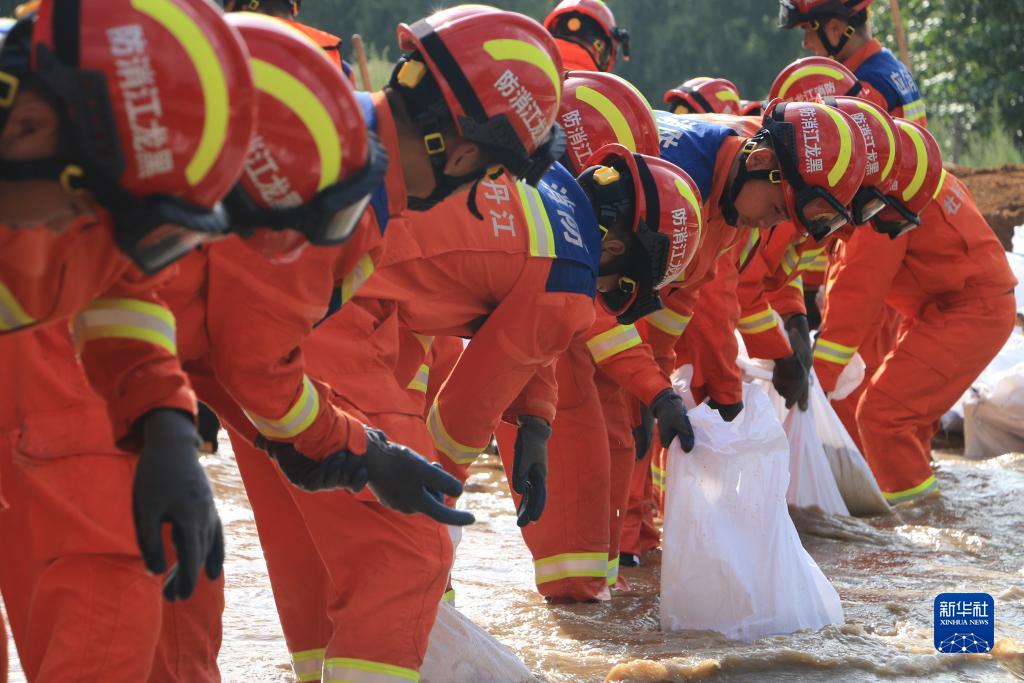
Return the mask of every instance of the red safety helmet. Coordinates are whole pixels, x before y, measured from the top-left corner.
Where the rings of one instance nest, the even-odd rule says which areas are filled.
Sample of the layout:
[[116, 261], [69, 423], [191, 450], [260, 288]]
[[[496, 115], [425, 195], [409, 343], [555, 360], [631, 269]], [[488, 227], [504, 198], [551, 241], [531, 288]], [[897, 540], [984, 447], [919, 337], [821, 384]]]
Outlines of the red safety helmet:
[[744, 100], [740, 101], [739, 115], [744, 116], [755, 116], [760, 118], [763, 114], [764, 106], [765, 103], [759, 100], [752, 101]]
[[642, 93], [626, 80], [613, 74], [591, 71], [570, 71], [565, 74], [559, 120], [567, 139], [567, 151], [563, 162], [574, 174], [589, 166], [588, 161], [595, 151], [609, 144], [616, 143], [635, 153], [659, 156], [659, 131], [650, 105]]
[[603, 227], [632, 231], [644, 255], [631, 257], [632, 266], [619, 275], [618, 289], [601, 293], [600, 301], [603, 307], [626, 325], [661, 307], [657, 291], [677, 279], [691, 261], [700, 245], [703, 227], [702, 198], [698, 187], [685, 171], [659, 157], [633, 153], [621, 145], [613, 144], [599, 149], [588, 162], [588, 167], [577, 179], [587, 194]]
[[249, 148], [254, 125], [254, 91], [246, 50], [217, 8], [205, 0], [167, 0], [152, 7], [128, 0], [97, 2], [43, 0], [35, 13], [25, 17], [11, 30], [0, 52], [0, 129], [23, 81], [45, 91], [61, 112], [70, 149], [65, 157], [23, 162], [3, 161], [0, 170], [5, 179], [60, 179], [70, 185], [87, 188], [113, 216], [118, 243], [146, 273], [159, 270], [213, 234], [223, 233], [228, 227], [227, 215], [218, 202], [236, 181]]
[[[790, 219], [819, 242], [852, 220], [849, 208], [864, 178], [867, 154], [863, 137], [845, 112], [818, 103], [802, 102], [770, 103], [763, 120], [764, 128], [745, 145], [739, 174], [733, 184], [732, 197], [733, 203], [746, 179], [767, 179], [774, 183], [781, 183]], [[746, 170], [745, 159], [763, 141], [767, 141], [775, 153], [778, 168], [766, 172]]]
[[686, 81], [676, 88], [666, 91], [663, 98], [665, 103], [670, 105], [669, 110], [677, 114], [708, 114], [713, 113], [735, 115], [740, 115], [741, 102], [738, 90], [733, 83], [723, 78], [697, 77]]
[[544, 26], [556, 39], [578, 46], [585, 50], [599, 71], [611, 71], [615, 64], [619, 45], [622, 45], [624, 61], [630, 61], [629, 44], [630, 38], [628, 30], [617, 26], [614, 15], [608, 6], [601, 0], [562, 0], [544, 20]]
[[851, 211], [854, 225], [865, 225], [888, 204], [886, 197], [897, 188], [897, 173], [901, 146], [899, 133], [891, 116], [882, 108], [872, 102], [850, 97], [824, 98], [823, 103], [847, 113], [864, 138], [866, 153], [866, 166], [864, 180], [853, 201]]
[[[223, 9], [227, 12], [245, 11], [252, 12], [259, 12], [261, 8], [261, 0], [225, 0]], [[302, 0], [286, 0], [288, 5], [290, 6], [291, 16], [296, 17], [300, 10]]]
[[854, 74], [842, 64], [830, 58], [813, 56], [796, 60], [784, 68], [776, 77], [772, 84], [768, 100], [801, 101], [821, 101], [823, 97], [838, 96], [859, 96], [863, 86]]
[[872, 224], [876, 231], [889, 235], [893, 240], [920, 225], [920, 213], [933, 199], [939, 189], [944, 171], [940, 149], [933, 135], [925, 128], [917, 123], [897, 118], [895, 122], [900, 138], [901, 150], [895, 190], [887, 196], [887, 206], [873, 217]]
[[[409, 52], [400, 59], [392, 75], [390, 86], [403, 97], [429, 152], [437, 184], [433, 195], [410, 208], [424, 209], [438, 202], [458, 187], [483, 176], [483, 172], [464, 178], [452, 178], [442, 173], [447, 157], [442, 129], [443, 113], [436, 110], [444, 105], [462, 136], [485, 147], [510, 174], [535, 185], [564, 151], [564, 136], [556, 123], [561, 93], [561, 60], [552, 37], [539, 23], [521, 14], [481, 5], [463, 5], [443, 10], [413, 24], [399, 24], [397, 31], [400, 48]], [[444, 102], [436, 100], [438, 90]]]
[[[815, 31], [829, 55], [834, 57], [840, 53], [854, 33], [857, 26], [861, 25], [867, 20], [867, 11], [873, 0], [780, 0], [779, 28], [791, 29], [801, 25]], [[837, 44], [831, 44], [825, 31], [825, 26], [831, 18], [838, 18], [849, 24]]]
[[284, 259], [297, 255], [306, 244], [332, 245], [347, 241], [356, 227], [374, 189], [383, 181], [388, 157], [374, 135], [370, 133], [350, 82], [317, 44], [286, 21], [259, 14], [241, 12], [227, 15], [226, 22], [238, 30], [250, 51], [259, 111], [256, 134], [240, 180], [226, 202], [236, 230], [253, 232], [247, 235], [249, 244], [270, 258]]

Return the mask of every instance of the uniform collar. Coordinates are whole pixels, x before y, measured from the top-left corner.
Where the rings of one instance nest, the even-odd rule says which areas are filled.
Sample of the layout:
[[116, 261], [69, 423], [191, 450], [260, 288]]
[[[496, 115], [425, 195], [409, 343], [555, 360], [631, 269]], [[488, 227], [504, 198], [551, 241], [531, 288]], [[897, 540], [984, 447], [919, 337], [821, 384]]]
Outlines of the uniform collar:
[[882, 45], [878, 40], [873, 38], [869, 40], [843, 63], [849, 70], [854, 72], [872, 57], [882, 51]]

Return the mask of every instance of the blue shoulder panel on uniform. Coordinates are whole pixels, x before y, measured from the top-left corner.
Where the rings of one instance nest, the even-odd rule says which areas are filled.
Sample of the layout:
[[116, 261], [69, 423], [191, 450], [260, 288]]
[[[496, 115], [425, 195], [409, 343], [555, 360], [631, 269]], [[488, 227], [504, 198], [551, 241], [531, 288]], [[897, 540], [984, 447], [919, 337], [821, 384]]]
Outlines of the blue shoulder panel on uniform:
[[867, 83], [882, 94], [886, 100], [890, 111], [902, 106], [910, 105], [921, 100], [921, 93], [911, 73], [887, 48], [883, 49], [864, 62], [855, 72], [858, 79]]
[[[374, 213], [380, 231], [383, 235], [387, 226], [390, 214], [388, 206], [388, 198], [386, 182], [382, 182], [371, 195], [370, 206]], [[373, 104], [371, 93], [359, 91], [354, 94], [362, 110], [363, 115], [369, 129], [376, 132], [378, 123], [376, 110]]]
[[596, 293], [596, 286], [601, 248], [601, 235], [596, 216], [588, 198], [571, 173], [560, 164], [555, 164], [539, 183], [537, 187], [553, 232], [556, 257], [553, 261], [546, 288], [547, 291], [575, 292], [593, 297]]
[[659, 129], [661, 157], [686, 171], [698, 186], [705, 201], [710, 197], [714, 179], [714, 171], [718, 152], [727, 137], [737, 135], [736, 131], [719, 124], [689, 118], [663, 111], [656, 111], [655, 114]]
[[343, 303], [341, 287], [335, 287], [333, 288], [327, 311], [325, 313], [323, 317], [313, 325], [314, 329], [318, 327], [329, 318], [339, 311], [341, 310]]

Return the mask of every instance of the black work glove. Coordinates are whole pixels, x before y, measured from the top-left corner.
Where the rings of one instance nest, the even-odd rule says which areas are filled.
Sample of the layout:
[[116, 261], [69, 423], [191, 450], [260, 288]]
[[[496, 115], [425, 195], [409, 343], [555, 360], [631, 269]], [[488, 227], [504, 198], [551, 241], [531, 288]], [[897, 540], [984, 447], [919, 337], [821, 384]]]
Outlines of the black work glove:
[[276, 461], [288, 480], [297, 487], [310, 492], [339, 488], [345, 488], [355, 492], [361, 491], [367, 483], [368, 471], [360, 457], [344, 450], [333, 453], [320, 462], [299, 453], [291, 443], [268, 441], [262, 436], [258, 436], [255, 442], [255, 446], [264, 450]]
[[665, 389], [657, 395], [651, 404], [652, 413], [657, 420], [660, 441], [663, 447], [668, 448], [674, 438], [678, 437], [683, 451], [689, 453], [694, 449], [694, 435], [683, 400], [671, 389]]
[[744, 406], [742, 401], [730, 404], [723, 404], [719, 403], [712, 398], [708, 398], [708, 403], [709, 407], [719, 412], [723, 420], [727, 422], [733, 421], [742, 411]]
[[813, 364], [813, 353], [810, 340], [808, 317], [802, 314], [796, 314], [785, 320], [785, 327], [792, 350], [803, 366], [809, 371]]
[[547, 443], [552, 433], [551, 427], [543, 419], [532, 416], [521, 416], [514, 448], [514, 457], [512, 471], [512, 489], [521, 495], [521, 501], [517, 513], [517, 525], [523, 527], [540, 518], [546, 503]]
[[794, 404], [798, 405], [801, 411], [807, 411], [809, 392], [808, 369], [804, 367], [801, 361], [794, 355], [775, 361], [772, 382], [775, 389], [785, 400], [786, 407], [791, 409]]
[[809, 328], [815, 330], [819, 329], [821, 321], [821, 312], [818, 306], [817, 299], [818, 289], [804, 289], [804, 301], [807, 314]]
[[654, 417], [649, 406], [640, 402], [640, 424], [632, 430], [636, 449], [636, 460], [639, 461], [643, 459], [650, 447], [653, 436], [654, 424]]
[[212, 581], [221, 575], [224, 558], [223, 532], [208, 479], [198, 460], [199, 438], [190, 416], [180, 410], [156, 408], [137, 422], [142, 431], [143, 444], [133, 481], [132, 504], [137, 540], [146, 568], [155, 574], [163, 573], [167, 566], [163, 547], [162, 526], [164, 522], [172, 524], [172, 539], [177, 555], [177, 561], [168, 574], [163, 588], [166, 600], [186, 599], [191, 595], [198, 580], [200, 567], [205, 567], [206, 574]]
[[465, 526], [475, 522], [475, 517], [471, 513], [446, 506], [443, 502], [445, 496], [456, 498], [463, 494], [463, 486], [458, 480], [439, 467], [435, 467], [423, 457], [406, 446], [390, 442], [381, 430], [367, 429], [367, 451], [362, 457], [368, 472], [368, 485], [381, 504], [394, 510], [408, 514], [419, 512], [443, 524], [457, 526]]

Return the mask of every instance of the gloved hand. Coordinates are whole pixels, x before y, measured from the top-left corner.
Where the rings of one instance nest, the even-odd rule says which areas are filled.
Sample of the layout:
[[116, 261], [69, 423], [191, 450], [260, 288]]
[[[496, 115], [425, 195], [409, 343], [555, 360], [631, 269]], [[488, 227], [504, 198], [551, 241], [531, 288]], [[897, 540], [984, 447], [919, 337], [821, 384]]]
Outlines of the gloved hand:
[[321, 461], [314, 460], [303, 455], [290, 443], [269, 441], [262, 436], [258, 436], [255, 442], [255, 446], [264, 450], [274, 459], [290, 482], [299, 488], [310, 492], [338, 488], [344, 488], [357, 492], [364, 488], [368, 479], [368, 471], [360, 457], [347, 451], [339, 451], [331, 454]]
[[787, 331], [790, 344], [795, 356], [799, 359], [802, 365], [809, 371], [813, 364], [813, 352], [811, 347], [808, 317], [802, 314], [794, 314], [785, 321], [785, 327]]
[[632, 430], [636, 449], [636, 460], [639, 461], [643, 459], [649, 449], [653, 435], [654, 423], [654, 417], [649, 406], [640, 402], [640, 424]]
[[167, 567], [163, 546], [162, 523], [172, 524], [172, 539], [177, 555], [177, 561], [164, 582], [164, 597], [168, 600], [185, 599], [191, 595], [198, 579], [201, 565], [211, 580], [219, 577], [223, 567], [224, 551], [223, 533], [210, 485], [198, 459], [200, 441], [190, 416], [175, 409], [156, 409], [146, 414], [138, 423], [142, 430], [143, 444], [133, 482], [132, 503], [137, 540], [146, 568], [155, 574], [163, 573]]
[[519, 416], [519, 427], [514, 447], [514, 456], [512, 472], [512, 486], [514, 491], [522, 496], [517, 513], [517, 524], [521, 527], [538, 520], [543, 512], [546, 502], [547, 444], [552, 432], [550, 425], [543, 419], [532, 416]]
[[808, 369], [804, 367], [795, 354], [786, 358], [775, 360], [772, 382], [775, 389], [785, 400], [786, 407], [791, 408], [794, 404], [798, 405], [801, 411], [807, 411], [809, 392]]
[[683, 451], [689, 453], [694, 449], [694, 434], [682, 399], [671, 389], [665, 389], [657, 395], [651, 404], [652, 413], [657, 420], [660, 441], [663, 447], [667, 448], [674, 438], [678, 437]]
[[432, 466], [426, 459], [406, 446], [390, 442], [384, 433], [375, 429], [367, 429], [367, 452], [361, 456], [368, 473], [368, 486], [382, 505], [407, 514], [420, 512], [443, 524], [458, 526], [465, 526], [475, 522], [475, 517], [471, 513], [446, 506], [443, 502], [443, 496], [457, 498], [463, 493], [463, 486], [459, 481], [439, 467]]
[[742, 401], [731, 404], [721, 404], [709, 397], [708, 402], [709, 407], [719, 412], [723, 420], [727, 422], [733, 421], [742, 411], [744, 406]]

